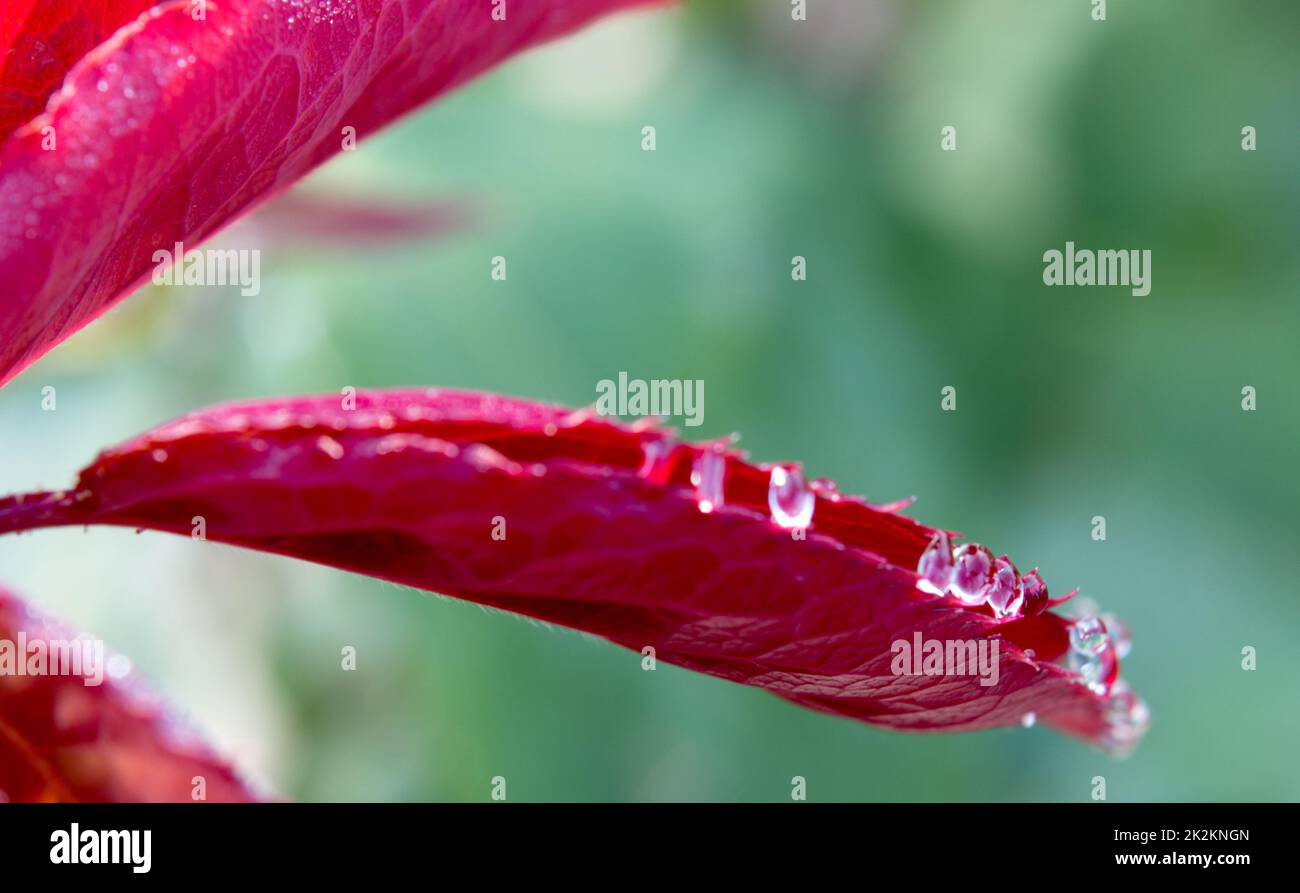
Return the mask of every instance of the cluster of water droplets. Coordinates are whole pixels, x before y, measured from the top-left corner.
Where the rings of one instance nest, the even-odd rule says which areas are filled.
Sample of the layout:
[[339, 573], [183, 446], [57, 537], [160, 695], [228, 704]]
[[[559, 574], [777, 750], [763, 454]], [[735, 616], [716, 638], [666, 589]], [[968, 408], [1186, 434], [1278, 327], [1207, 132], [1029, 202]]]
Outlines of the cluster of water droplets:
[[313, 24], [325, 23], [333, 26], [337, 18], [347, 22], [355, 17], [355, 4], [344, 0], [278, 0], [278, 4], [290, 14], [284, 20], [291, 26], [303, 21]]
[[[918, 588], [933, 595], [951, 597], [972, 608], [988, 604], [998, 618], [1009, 619], [1041, 613], [1048, 605], [1050, 594], [1036, 568], [1021, 577], [1007, 556], [995, 557], [984, 547], [970, 542], [954, 549], [947, 534], [941, 531], [934, 536], [917, 563]], [[1105, 699], [1108, 728], [1101, 744], [1117, 755], [1130, 752], [1150, 726], [1150, 713], [1145, 703], [1118, 676], [1120, 662], [1132, 650], [1128, 628], [1114, 615], [1101, 613], [1087, 600], [1080, 600], [1069, 630], [1068, 664], [1086, 687]], [[1036, 715], [1028, 712], [1021, 721], [1027, 727], [1036, 723]]]
[[[768, 491], [768, 506], [772, 522], [785, 529], [805, 529], [811, 524], [818, 494], [838, 500], [838, 493], [830, 483], [819, 479], [810, 485], [801, 470], [794, 466], [773, 466], [770, 472]], [[711, 513], [725, 505], [725, 485], [727, 466], [724, 441], [702, 447], [691, 462], [690, 480], [697, 506], [702, 513]], [[679, 445], [670, 437], [646, 438], [643, 444], [643, 460], [638, 472], [639, 476], [654, 483], [667, 484], [674, 466], [673, 457]]]
[[947, 534], [940, 530], [931, 540], [918, 562], [918, 588], [937, 596], [950, 596], [967, 606], [974, 608], [988, 603], [997, 617], [1007, 619], [1040, 613], [1046, 608], [1049, 597], [1047, 588], [1036, 568], [1022, 577], [1007, 555], [995, 557], [988, 549], [976, 543], [966, 543], [954, 549]]
[[[986, 547], [968, 542], [954, 549], [947, 533], [940, 531], [933, 537], [917, 563], [918, 588], [936, 596], [951, 597], [972, 608], [988, 604], [996, 617], [1006, 620], [1043, 613], [1051, 599], [1048, 589], [1036, 567], [1022, 576], [1007, 555], [995, 557]], [[1107, 730], [1101, 744], [1119, 756], [1132, 750], [1150, 726], [1150, 710], [1118, 676], [1119, 661], [1129, 653], [1132, 644], [1126, 626], [1112, 614], [1099, 614], [1088, 600], [1082, 600], [1069, 632], [1068, 662], [1085, 686], [1106, 699]], [[840, 497], [833, 483], [820, 478], [809, 484], [798, 467], [773, 466], [769, 477], [768, 504], [773, 522], [785, 529], [807, 528], [811, 524], [818, 495], [836, 502]], [[700, 512], [711, 513], [724, 505], [726, 462], [724, 444], [716, 443], [699, 450], [692, 461], [690, 480]], [[646, 439], [639, 476], [656, 483], [666, 484], [673, 468], [673, 458], [678, 446], [671, 437]], [[1022, 717], [1022, 726], [1033, 727], [1038, 717], [1031, 711]]]
[[1076, 619], [1069, 631], [1069, 662], [1071, 669], [1078, 673], [1089, 689], [1100, 695], [1107, 694], [1118, 671], [1118, 660], [1117, 649], [1109, 634], [1105, 623], [1100, 617], [1089, 615]]
[[1119, 662], [1131, 652], [1131, 639], [1127, 626], [1113, 614], [1099, 612], [1096, 605], [1087, 599], [1081, 599], [1076, 606], [1070, 631], [1069, 666], [1080, 675], [1080, 681], [1095, 693], [1106, 698], [1105, 704], [1107, 727], [1100, 743], [1114, 755], [1123, 756], [1131, 752], [1149, 728], [1151, 719], [1149, 708], [1119, 676]]
[[1070, 667], [1079, 674], [1082, 682], [1099, 695], [1110, 695], [1117, 683], [1119, 662], [1131, 652], [1131, 640], [1127, 626], [1112, 613], [1099, 613], [1096, 605], [1089, 599], [1080, 599], [1074, 606], [1069, 634], [1070, 645], [1068, 659]]
[[1112, 687], [1107, 704], [1107, 718], [1108, 728], [1102, 740], [1103, 746], [1115, 756], [1125, 756], [1133, 750], [1148, 730], [1151, 720], [1150, 712], [1145, 702], [1132, 691], [1124, 680], [1118, 678]]

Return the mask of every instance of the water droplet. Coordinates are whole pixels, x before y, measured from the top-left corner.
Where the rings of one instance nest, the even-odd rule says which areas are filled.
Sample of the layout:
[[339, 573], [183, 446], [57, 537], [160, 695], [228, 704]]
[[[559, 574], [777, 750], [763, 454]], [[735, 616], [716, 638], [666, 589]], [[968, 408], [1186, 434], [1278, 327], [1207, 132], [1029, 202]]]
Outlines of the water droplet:
[[993, 582], [988, 592], [988, 601], [996, 617], [1003, 618], [1016, 617], [1020, 615], [1024, 599], [1017, 570], [1007, 556], [1001, 556], [995, 560], [994, 567]]
[[1089, 616], [1078, 619], [1070, 628], [1070, 641], [1072, 649], [1081, 654], [1099, 654], [1109, 646], [1109, 639], [1105, 623], [1099, 617]]
[[168, 454], [166, 450], [161, 448], [157, 448], [151, 451], [151, 457], [155, 463], [162, 463], [166, 462], [168, 458]]
[[1117, 657], [1122, 660], [1131, 652], [1131, 636], [1127, 625], [1112, 613], [1106, 613], [1101, 615], [1116, 650]]
[[638, 470], [638, 475], [652, 484], [663, 485], [668, 483], [671, 475], [672, 467], [671, 457], [675, 449], [675, 444], [671, 438], [664, 437], [644, 440], [642, 448], [643, 452], [643, 459], [642, 464]]
[[772, 518], [778, 525], [785, 529], [804, 528], [808, 527], [813, 518], [816, 496], [808, 487], [801, 471], [797, 468], [788, 468], [777, 466], [772, 468], [769, 481], [768, 502]]
[[343, 458], [345, 452], [344, 448], [338, 441], [331, 437], [323, 435], [317, 439], [316, 444], [317, 448], [332, 459], [337, 460]]
[[1107, 706], [1107, 717], [1109, 724], [1109, 736], [1115, 744], [1131, 747], [1145, 734], [1150, 724], [1150, 711], [1146, 704], [1129, 687], [1123, 680], [1116, 680], [1112, 688], [1110, 701]]
[[1036, 725], [1037, 718], [1035, 713], [1031, 711], [1023, 715], [1021, 719], [1021, 725], [1026, 728], [1030, 728]]
[[1037, 568], [1035, 568], [1021, 577], [1020, 586], [1023, 602], [1021, 608], [1022, 616], [1033, 616], [1041, 613], [1045, 610], [1050, 599], [1049, 591]]
[[120, 654], [113, 654], [107, 661], [106, 669], [109, 676], [116, 680], [120, 680], [130, 674], [132, 669], [132, 664], [130, 659]]
[[96, 89], [100, 92], [106, 92], [109, 86], [107, 81], [103, 79], [99, 79], [96, 84]]
[[1098, 652], [1082, 652], [1072, 648], [1069, 654], [1070, 667], [1081, 676], [1083, 681], [1092, 692], [1103, 696], [1108, 693], [1118, 674], [1118, 663], [1114, 649], [1108, 642]]
[[726, 468], [725, 459], [720, 449], [704, 448], [694, 460], [690, 478], [691, 483], [695, 488], [698, 505], [701, 512], [710, 513], [724, 504], [724, 481]]
[[978, 606], [985, 602], [993, 581], [993, 557], [989, 550], [978, 544], [968, 543], [957, 548], [953, 558], [955, 562], [951, 594], [964, 604], [970, 606]]
[[1151, 723], [1150, 711], [1146, 704], [1132, 692], [1124, 681], [1117, 679], [1112, 687], [1111, 696], [1107, 704], [1107, 730], [1102, 740], [1103, 746], [1111, 756], [1121, 758], [1131, 754], [1148, 730]]
[[954, 565], [951, 544], [946, 532], [938, 531], [930, 541], [918, 562], [917, 573], [920, 578], [917, 585], [922, 591], [939, 596], [945, 595], [952, 583]]

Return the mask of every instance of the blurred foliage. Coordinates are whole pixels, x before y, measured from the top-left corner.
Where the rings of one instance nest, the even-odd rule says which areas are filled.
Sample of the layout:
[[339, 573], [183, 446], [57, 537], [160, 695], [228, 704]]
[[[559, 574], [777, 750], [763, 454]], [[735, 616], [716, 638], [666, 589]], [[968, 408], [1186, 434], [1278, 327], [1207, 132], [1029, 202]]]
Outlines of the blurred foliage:
[[[815, 714], [755, 691], [664, 666], [645, 674], [637, 656], [597, 640], [335, 571], [161, 535], [73, 529], [0, 540], [0, 580], [128, 653], [219, 745], [289, 798], [486, 800], [492, 775], [506, 776], [511, 800], [784, 800], [797, 773], [815, 800], [1085, 800], [1100, 773], [1113, 800], [1297, 799], [1297, 599], [1297, 293], [1299, 9], [1294, 3], [1110, 2], [1108, 22], [1092, 23], [1085, 0], [920, 3], [812, 0], [809, 22], [791, 24], [785, 0], [738, 1], [624, 16], [518, 60], [332, 161], [301, 188], [383, 202], [469, 201], [478, 212], [467, 228], [410, 244], [279, 248], [266, 236], [262, 293], [147, 288], [31, 369], [0, 395], [0, 491], [62, 485], [97, 449], [204, 403], [263, 395], [426, 383], [493, 390], [583, 405], [607, 376], [705, 379], [705, 437], [739, 431], [757, 459], [803, 458], [810, 472], [881, 501], [918, 494], [913, 513], [1040, 567], [1055, 592], [1076, 586], [1129, 621], [1136, 645], [1123, 673], [1151, 704], [1156, 724], [1136, 757], [1120, 764], [1040, 727], [955, 736], [905, 736]], [[1154, 290], [1043, 287], [1041, 254], [1069, 239], [1083, 247], [1152, 249]], [[958, 387], [958, 412], [939, 412], [939, 389]], [[790, 281], [793, 254], [808, 256], [809, 281]], [[58, 411], [39, 412], [40, 389], [57, 386]], [[358, 672], [339, 671], [342, 646], [358, 648]], [[943, 125], [958, 128], [958, 152], [939, 151]], [[508, 281], [489, 280], [491, 256], [508, 258]], [[1105, 514], [1109, 540], [1091, 542], [1089, 520]], [[1242, 386], [1258, 388], [1258, 412], [1240, 411]], [[1258, 128], [1259, 151], [1240, 150], [1243, 125]], [[657, 127], [658, 151], [640, 151], [643, 125]], [[1245, 644], [1259, 649], [1257, 672], [1239, 669]]]

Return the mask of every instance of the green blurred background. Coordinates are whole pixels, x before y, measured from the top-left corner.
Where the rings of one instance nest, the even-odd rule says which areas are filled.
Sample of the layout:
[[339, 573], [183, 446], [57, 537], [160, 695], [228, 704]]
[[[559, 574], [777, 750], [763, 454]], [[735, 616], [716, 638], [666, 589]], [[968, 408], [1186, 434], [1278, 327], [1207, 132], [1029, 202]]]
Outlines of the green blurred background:
[[[920, 2], [810, 0], [808, 22], [792, 23], [786, 0], [757, 0], [624, 15], [519, 58], [335, 159], [300, 186], [304, 194], [377, 203], [469, 203], [473, 217], [452, 232], [378, 245], [292, 244], [292, 221], [231, 231], [222, 240], [262, 247], [263, 292], [148, 287], [33, 367], [0, 395], [0, 492], [66, 486], [97, 450], [193, 408], [233, 398], [407, 384], [461, 385], [583, 406], [604, 377], [705, 379], [704, 437], [737, 432], [757, 460], [795, 459], [878, 502], [916, 494], [912, 514], [1038, 565], [1055, 592], [1076, 586], [1130, 623], [1135, 644], [1123, 673], [1151, 705], [1155, 724], [1136, 756], [1120, 763], [1043, 728], [931, 737], [892, 733], [798, 709], [762, 692], [664, 666], [646, 674], [635, 655], [593, 638], [324, 568], [160, 534], [70, 529], [0, 539], [0, 581], [127, 654], [226, 754], [285, 797], [309, 800], [488, 800], [491, 776], [506, 776], [510, 800], [784, 800], [801, 774], [812, 800], [1086, 800], [1099, 773], [1112, 800], [1299, 800], [1297, 477], [1298, 144], [1300, 6], [1286, 2], [1110, 1], [1106, 23], [1091, 21], [1089, 0]], [[1041, 254], [1070, 240], [1089, 248], [1149, 248], [1154, 289], [1043, 287]], [[939, 411], [942, 386], [958, 388], [958, 411]], [[808, 281], [790, 280], [791, 256], [808, 257]], [[338, 669], [343, 645], [358, 648], [358, 671]], [[939, 150], [942, 126], [957, 127], [958, 151]], [[490, 281], [492, 256], [508, 258], [508, 281]], [[1241, 151], [1242, 126], [1258, 128], [1258, 151]], [[1242, 646], [1258, 648], [1258, 671], [1240, 669]], [[657, 127], [657, 152], [641, 151], [642, 126]], [[1090, 539], [1092, 516], [1106, 516], [1108, 540]], [[1258, 389], [1258, 411], [1240, 409], [1245, 385]], [[57, 411], [39, 409], [44, 386], [57, 388]]]

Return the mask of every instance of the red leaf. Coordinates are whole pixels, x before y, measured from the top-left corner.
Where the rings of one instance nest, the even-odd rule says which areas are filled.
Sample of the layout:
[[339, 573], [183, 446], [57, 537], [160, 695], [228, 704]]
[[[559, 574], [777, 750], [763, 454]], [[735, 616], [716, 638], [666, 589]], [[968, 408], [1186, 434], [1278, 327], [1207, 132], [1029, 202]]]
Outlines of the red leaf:
[[[258, 0], [224, 0], [206, 5], [206, 19], [194, 21], [188, 0], [156, 7], [88, 53], [70, 72], [44, 112], [0, 144], [0, 386], [148, 278], [155, 250], [172, 250], [176, 241], [192, 248], [253, 205], [280, 191], [341, 149], [344, 126], [363, 139], [395, 118], [527, 47], [567, 32], [603, 13], [655, 0], [526, 0], [510, 4], [506, 20], [493, 20], [494, 5], [476, 0], [367, 0], [323, 6]], [[53, 127], [55, 150], [44, 150], [45, 127]]]
[[[734, 450], [725, 454], [724, 504], [704, 513], [691, 482], [692, 465], [713, 446], [678, 443], [665, 431], [519, 400], [462, 392], [409, 390], [359, 393], [351, 410], [336, 396], [223, 406], [186, 416], [101, 455], [71, 491], [0, 501], [0, 532], [58, 525], [109, 524], [191, 534], [200, 515], [209, 539], [305, 559], [447, 594], [592, 632], [635, 650], [653, 645], [659, 659], [768, 690], [797, 703], [895, 729], [957, 731], [1019, 723], [1027, 714], [1092, 742], [1119, 751], [1141, 736], [1128, 691], [1098, 697], [1057, 661], [1068, 649], [1068, 621], [1050, 612], [1001, 623], [989, 611], [919, 591], [913, 569], [935, 530], [822, 486], [805, 541], [772, 522], [767, 497], [771, 466], [754, 465]], [[893, 644], [922, 640], [999, 642], [997, 684], [986, 686], [974, 675], [897, 675], [891, 670]]]
[[70, 68], [88, 52], [124, 24], [154, 4], [154, 0], [10, 0], [0, 11], [0, 140], [41, 112], [49, 96], [59, 87]]
[[[28, 802], [191, 801], [196, 777], [202, 776], [207, 801], [243, 801], [256, 799], [232, 770], [169, 718], [139, 680], [128, 676], [116, 681], [105, 670], [108, 657], [94, 639], [74, 638], [0, 587], [0, 800]], [[66, 656], [78, 651], [82, 659], [72, 673], [64, 663], [59, 674], [49, 657], [58, 647]], [[97, 648], [99, 657], [92, 657], [84, 648]]]

